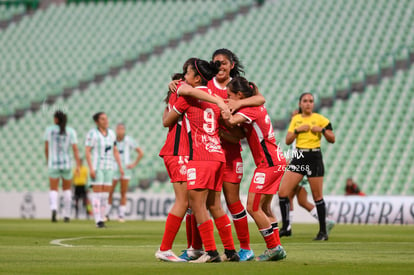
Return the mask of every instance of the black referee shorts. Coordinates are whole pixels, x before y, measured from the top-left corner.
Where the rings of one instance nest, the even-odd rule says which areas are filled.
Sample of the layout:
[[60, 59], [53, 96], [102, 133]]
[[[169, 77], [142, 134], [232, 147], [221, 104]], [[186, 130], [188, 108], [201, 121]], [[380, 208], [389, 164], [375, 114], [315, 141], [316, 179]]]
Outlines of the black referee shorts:
[[300, 149], [297, 149], [297, 152], [292, 159], [289, 165], [287, 170], [301, 174], [309, 178], [314, 177], [324, 177], [324, 167], [322, 155], [321, 151], [304, 151]]
[[84, 186], [75, 186], [74, 194], [76, 199], [82, 198], [86, 198], [86, 187]]

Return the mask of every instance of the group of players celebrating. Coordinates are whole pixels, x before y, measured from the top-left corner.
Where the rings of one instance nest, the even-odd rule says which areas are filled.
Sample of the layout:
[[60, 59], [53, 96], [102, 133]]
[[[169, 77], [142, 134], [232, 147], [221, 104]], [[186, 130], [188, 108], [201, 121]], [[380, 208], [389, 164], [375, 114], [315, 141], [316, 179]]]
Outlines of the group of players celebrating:
[[[240, 200], [239, 192], [243, 171], [240, 140], [246, 138], [255, 162], [256, 168], [250, 186], [247, 201], [247, 211], [254, 220], [268, 248], [260, 256], [256, 257], [257, 261], [277, 261], [286, 258], [286, 253], [280, 242], [278, 222], [270, 207], [273, 197], [278, 191], [287, 166], [283, 152], [277, 146], [271, 121], [264, 104], [265, 100], [254, 83], [241, 76], [244, 72], [237, 56], [228, 49], [218, 49], [213, 54], [210, 62], [196, 58], [190, 58], [183, 64], [183, 73], [174, 75], [166, 99], [167, 106], [163, 115], [163, 123], [169, 130], [165, 144], [160, 153], [173, 184], [176, 200], [167, 218], [162, 243], [155, 256], [162, 261], [177, 262], [188, 261], [198, 263], [230, 261], [250, 261], [256, 258], [251, 248], [246, 210]], [[187, 212], [186, 227], [188, 247], [179, 257], [172, 250], [173, 241]], [[334, 138], [329, 120], [320, 118], [319, 128], [311, 129], [303, 127], [298, 130], [305, 132], [309, 131], [320, 140], [321, 135], [330, 135]], [[229, 210], [232, 216], [241, 250], [236, 251], [232, 235], [230, 220], [222, 208], [220, 199], [222, 189]], [[219, 255], [214, 238], [212, 216], [224, 247], [224, 254]], [[328, 240], [324, 213], [318, 209], [324, 221], [315, 240]], [[319, 162], [310, 169], [322, 169], [315, 175], [307, 174], [308, 177], [323, 177], [323, 164], [321, 157]], [[294, 180], [304, 178], [302, 174], [285, 185], [296, 187]], [[313, 95], [307, 94], [306, 100], [312, 100], [310, 113], [312, 117]], [[284, 217], [286, 223], [284, 227], [285, 235], [289, 220]], [[300, 133], [295, 129], [293, 134], [294, 138]], [[324, 207], [323, 198], [317, 201]], [[288, 210], [281, 213], [289, 216]]]
[[[280, 243], [280, 237], [291, 235], [291, 199], [295, 195], [306, 201], [306, 195], [298, 185], [306, 175], [316, 204], [306, 207], [319, 221], [320, 229], [314, 240], [328, 240], [328, 234], [334, 223], [326, 221], [326, 211], [322, 191], [324, 168], [320, 146], [321, 136], [333, 144], [335, 139], [330, 121], [321, 115], [313, 112], [314, 103], [313, 94], [305, 93], [300, 96], [298, 113], [293, 115], [286, 139], [286, 144], [296, 143], [296, 149], [299, 153], [288, 164], [282, 151], [277, 145], [271, 120], [264, 105], [265, 101], [256, 85], [243, 77], [243, 67], [235, 54], [227, 49], [218, 49], [213, 53], [211, 62], [192, 57], [183, 64], [183, 72], [174, 75], [165, 101], [167, 105], [162, 118], [164, 127], [169, 127], [167, 139], [159, 154], [163, 159], [174, 189], [175, 201], [167, 217], [162, 243], [155, 256], [162, 261], [200, 263], [230, 261], [277, 261], [286, 258], [286, 252]], [[123, 123], [118, 125], [116, 134], [109, 128], [106, 113], [98, 112], [93, 117], [97, 127], [90, 130], [86, 138], [86, 155], [93, 191], [91, 196], [95, 221], [98, 228], [105, 227], [109, 195], [119, 179], [122, 184], [123, 195], [120, 211], [125, 209], [125, 196], [131, 169], [137, 165], [143, 153], [134, 140], [126, 135]], [[52, 212], [52, 221], [56, 219], [58, 179], [63, 178], [65, 221], [69, 221], [70, 205], [71, 156], [69, 151], [73, 149], [78, 169], [80, 164], [76, 134], [72, 128], [66, 127], [67, 115], [59, 111], [54, 114], [55, 125], [48, 127], [45, 136], [45, 154], [48, 161], [50, 184], [50, 200]], [[240, 141], [246, 138], [256, 166], [249, 190], [245, 209], [240, 199], [240, 185], [243, 175], [243, 166]], [[246, 210], [254, 220], [266, 244], [265, 252], [256, 258], [251, 247]], [[186, 215], [187, 249], [178, 257], [172, 250], [172, 245], [183, 220]], [[231, 222], [221, 205], [221, 194], [222, 190], [235, 227], [241, 250], [236, 251], [232, 235]], [[279, 226], [271, 207], [272, 198], [278, 191], [283, 226], [279, 233]], [[215, 244], [213, 219], [224, 247], [224, 254], [220, 255]], [[138, 156], [135, 162], [129, 163], [129, 150], [137, 150]]]

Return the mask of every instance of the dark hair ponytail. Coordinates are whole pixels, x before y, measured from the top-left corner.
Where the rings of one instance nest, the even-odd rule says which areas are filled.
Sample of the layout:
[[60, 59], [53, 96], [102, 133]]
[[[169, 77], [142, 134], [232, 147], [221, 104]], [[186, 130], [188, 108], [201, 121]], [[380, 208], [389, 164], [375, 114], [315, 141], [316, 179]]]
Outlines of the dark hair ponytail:
[[231, 92], [236, 93], [240, 91], [246, 98], [256, 95], [258, 93], [258, 89], [254, 82], [249, 82], [246, 78], [242, 77], [234, 77], [227, 85], [227, 86]]
[[63, 112], [59, 110], [57, 110], [54, 114], [54, 118], [56, 118], [58, 122], [57, 123], [60, 129], [60, 135], [65, 135], [66, 133], [67, 115]]
[[213, 78], [218, 72], [221, 65], [222, 64], [218, 61], [213, 62], [213, 61], [209, 62], [200, 59], [196, 59], [193, 64], [192, 64], [194, 68], [195, 76], [199, 75], [201, 78], [201, 84], [203, 85], [207, 85], [207, 82]]
[[[176, 73], [171, 76], [172, 80], [184, 80], [184, 77], [187, 72], [188, 66], [194, 63], [197, 58], [193, 58], [195, 57], [187, 59], [183, 65], [182, 70], [184, 71], [181, 73]], [[167, 93], [167, 95], [164, 100], [165, 103], [168, 104], [170, 96], [171, 96], [172, 92], [170, 89]]]
[[231, 69], [230, 74], [230, 75], [232, 78], [240, 76], [245, 74], [244, 70], [244, 66], [241, 63], [238, 57], [231, 51], [227, 49], [223, 48], [222, 49], [218, 49], [213, 53], [212, 58], [213, 60], [216, 55], [222, 55], [226, 56], [229, 61], [234, 65], [233, 69]]
[[[302, 93], [299, 98], [299, 104], [300, 106], [300, 103], [302, 99], [305, 95], [311, 95], [313, 98], [313, 94], [308, 92], [304, 92], [306, 93]], [[298, 110], [299, 114], [303, 113], [302, 112], [302, 109], [299, 107]]]
[[92, 119], [96, 122], [98, 122], [101, 115], [106, 114], [103, 112], [97, 112], [99, 113], [95, 113], [92, 118], [94, 118]]

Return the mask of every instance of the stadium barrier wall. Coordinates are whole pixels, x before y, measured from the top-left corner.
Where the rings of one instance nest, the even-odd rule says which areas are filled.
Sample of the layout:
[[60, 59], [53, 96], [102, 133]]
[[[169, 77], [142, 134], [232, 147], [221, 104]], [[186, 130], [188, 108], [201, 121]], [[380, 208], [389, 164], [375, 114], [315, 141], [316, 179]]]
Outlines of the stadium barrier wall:
[[[364, 197], [354, 196], [325, 196], [328, 216], [338, 223], [353, 224], [414, 224], [414, 197], [410, 196], [368, 196]], [[0, 218], [24, 218], [29, 219], [34, 218], [45, 219], [50, 219], [49, 200], [47, 192], [36, 193], [26, 193], [10, 192], [10, 193], [0, 193]], [[127, 204], [126, 218], [130, 220], [165, 220], [169, 210], [174, 202], [174, 196], [170, 194], [132, 193], [128, 193]], [[293, 223], [315, 223], [316, 221], [307, 211], [299, 207], [295, 199], [294, 206], [295, 210]], [[115, 195], [111, 214], [115, 218], [119, 203], [119, 197]], [[272, 204], [275, 213], [280, 220], [280, 213], [276, 196]], [[64, 197], [60, 196], [60, 204], [62, 207]], [[246, 196], [242, 196], [242, 202], [246, 202]]]

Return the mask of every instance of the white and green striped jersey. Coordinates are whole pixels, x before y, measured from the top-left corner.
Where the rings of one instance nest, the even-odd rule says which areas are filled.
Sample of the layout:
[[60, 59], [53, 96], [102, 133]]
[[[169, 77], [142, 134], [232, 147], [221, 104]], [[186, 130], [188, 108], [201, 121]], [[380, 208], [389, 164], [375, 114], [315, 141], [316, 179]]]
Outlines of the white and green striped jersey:
[[105, 136], [96, 128], [89, 130], [86, 139], [85, 146], [91, 147], [92, 164], [94, 170], [113, 170], [114, 155], [113, 152], [114, 146], [116, 146], [116, 137], [114, 132], [110, 129], [107, 130], [107, 135]]
[[70, 152], [73, 144], [77, 144], [77, 137], [76, 132], [73, 128], [69, 127], [65, 127], [65, 134], [61, 135], [60, 132], [60, 127], [57, 125], [53, 125], [46, 128], [44, 140], [48, 142], [48, 168], [53, 169], [72, 169], [72, 157]]
[[[117, 148], [119, 152], [122, 166], [124, 168], [129, 164], [131, 163], [131, 152], [135, 150], [135, 149], [139, 147], [138, 143], [131, 137], [126, 135], [122, 141], [117, 140]], [[115, 160], [114, 163], [114, 169], [116, 170], [119, 168]]]

